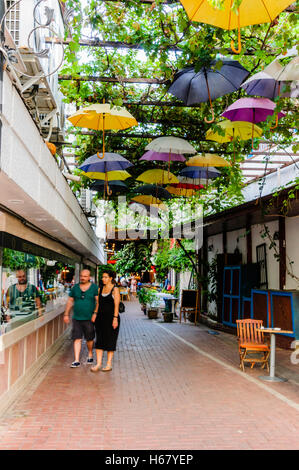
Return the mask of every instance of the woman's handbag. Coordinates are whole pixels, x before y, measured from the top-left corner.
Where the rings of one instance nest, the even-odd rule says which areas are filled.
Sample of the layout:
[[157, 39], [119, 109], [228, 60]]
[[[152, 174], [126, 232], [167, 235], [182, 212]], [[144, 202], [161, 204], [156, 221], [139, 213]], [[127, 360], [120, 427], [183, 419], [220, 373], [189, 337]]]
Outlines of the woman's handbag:
[[120, 302], [119, 307], [119, 313], [121, 313], [125, 312], [125, 306], [123, 302]]

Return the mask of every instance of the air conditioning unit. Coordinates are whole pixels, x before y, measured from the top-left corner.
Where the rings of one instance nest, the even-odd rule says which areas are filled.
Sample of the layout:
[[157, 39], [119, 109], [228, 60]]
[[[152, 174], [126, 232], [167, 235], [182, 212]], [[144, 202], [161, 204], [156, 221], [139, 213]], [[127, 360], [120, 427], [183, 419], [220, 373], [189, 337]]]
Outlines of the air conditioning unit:
[[92, 201], [91, 206], [91, 212], [90, 210], [91, 216], [96, 217], [97, 215], [97, 210], [96, 206]]
[[7, 28], [9, 31], [14, 41], [17, 46], [19, 45], [20, 35], [20, 4], [15, 4], [17, 3], [13, 0], [7, 0], [6, 3], [6, 10], [11, 9], [8, 13], [6, 17], [5, 23]]
[[91, 210], [92, 202], [92, 195], [91, 190], [87, 189], [83, 189], [81, 190], [80, 203], [82, 208], [84, 212], [89, 214]]

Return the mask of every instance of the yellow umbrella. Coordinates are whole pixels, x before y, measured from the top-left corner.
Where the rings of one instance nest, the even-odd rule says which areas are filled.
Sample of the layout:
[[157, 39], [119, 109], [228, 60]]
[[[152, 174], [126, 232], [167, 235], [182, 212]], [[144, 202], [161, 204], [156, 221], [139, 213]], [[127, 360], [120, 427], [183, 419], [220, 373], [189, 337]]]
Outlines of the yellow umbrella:
[[166, 190], [169, 192], [174, 195], [182, 197], [190, 197], [195, 195], [199, 192], [193, 189], [183, 188], [168, 186], [167, 185]]
[[104, 158], [105, 148], [104, 140], [105, 136], [105, 130], [120, 130], [129, 128], [138, 124], [135, 118], [124, 108], [120, 108], [113, 106], [108, 103], [101, 104], [94, 104], [78, 111], [67, 119], [74, 125], [74, 126], [103, 131], [103, 155], [100, 157], [98, 152], [98, 158]]
[[132, 198], [131, 201], [133, 201], [143, 205], [149, 206], [153, 206], [159, 209], [166, 210], [166, 207], [164, 203], [160, 200], [159, 199], [149, 195], [140, 195]]
[[136, 178], [137, 181], [141, 181], [145, 183], [157, 184], [161, 185], [164, 184], [175, 183], [179, 183], [179, 181], [177, 177], [173, 174], [164, 170], [160, 169], [154, 169], [152, 170], [148, 170], [143, 173]]
[[108, 181], [116, 180], [120, 180], [122, 181], [132, 176], [125, 170], [121, 170], [119, 171], [110, 171], [105, 173], [103, 172], [82, 172], [82, 174], [90, 178], [90, 179], [94, 179]]
[[240, 28], [249, 25], [265, 23], [270, 23], [286, 8], [293, 3], [293, 0], [243, 0], [238, 8], [236, 13], [232, 8], [234, 3], [233, 0], [224, 0], [223, 8], [219, 9], [212, 6], [208, 0], [180, 0], [186, 11], [190, 19], [194, 21], [206, 23], [223, 29], [230, 30], [238, 28], [238, 50], [236, 50], [232, 40], [231, 45], [232, 50], [236, 53], [241, 53], [241, 41]]
[[224, 136], [210, 129], [206, 132], [206, 139], [214, 141], [221, 143], [230, 142], [237, 138], [241, 140], [248, 140], [254, 137], [261, 137], [263, 132], [261, 128], [254, 124], [249, 122], [243, 121], [232, 121], [227, 120], [216, 124], [221, 127], [225, 132]]
[[207, 167], [211, 166], [216, 167], [221, 167], [230, 166], [230, 163], [223, 158], [217, 155], [206, 153], [208, 154], [202, 155], [194, 155], [196, 156], [190, 158], [186, 163], [187, 166], [196, 166]]

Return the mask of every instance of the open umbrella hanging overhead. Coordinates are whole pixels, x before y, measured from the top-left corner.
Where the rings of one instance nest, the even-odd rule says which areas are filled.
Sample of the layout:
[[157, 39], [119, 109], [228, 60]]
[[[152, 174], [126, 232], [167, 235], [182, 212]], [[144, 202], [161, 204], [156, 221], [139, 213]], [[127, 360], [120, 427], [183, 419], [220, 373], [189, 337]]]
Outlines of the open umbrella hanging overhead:
[[168, 162], [169, 160], [174, 161], [186, 162], [186, 158], [181, 154], [165, 152], [158, 152], [153, 150], [149, 150], [138, 160], [143, 161], [159, 161]]
[[244, 121], [232, 121], [226, 120], [216, 124], [225, 132], [224, 135], [222, 135], [212, 129], [209, 129], [206, 134], [206, 139], [209, 140], [215, 141], [219, 143], [233, 142], [233, 147], [234, 151], [233, 158], [235, 162], [235, 141], [238, 139], [243, 140], [247, 140], [252, 139], [252, 147], [253, 145], [253, 138], [257, 137], [261, 137], [263, 132], [261, 128], [254, 124]]
[[103, 173], [106, 175], [104, 189], [104, 194], [111, 195], [109, 188], [108, 172], [115, 171], [121, 171], [132, 166], [132, 163], [120, 155], [115, 153], [105, 153], [104, 156], [100, 156], [100, 160], [97, 155], [93, 155], [85, 160], [80, 166], [79, 168], [87, 174], [96, 173]]
[[230, 162], [229, 162], [222, 157], [218, 156], [220, 155], [206, 153], [208, 154], [202, 155], [194, 155], [196, 156], [190, 158], [186, 163], [187, 167], [191, 166], [210, 167], [212, 166], [217, 167], [223, 167], [230, 166]]
[[[195, 195], [198, 194], [199, 188], [197, 189], [193, 189], [184, 187], [180, 187], [177, 185], [170, 185], [166, 187], [167, 191], [169, 191], [172, 195], [182, 197], [190, 197]], [[203, 184], [202, 186], [201, 184], [201, 188], [204, 188]]]
[[[259, 96], [274, 100], [277, 96], [298, 98], [299, 92], [297, 86], [299, 83], [299, 74], [298, 65], [297, 65], [299, 57], [295, 57], [288, 65], [284, 67], [280, 64], [278, 59], [276, 59], [271, 63], [262, 71], [255, 74], [243, 83], [242, 87], [248, 95]], [[284, 90], [288, 84], [291, 89], [288, 91]]]
[[123, 171], [111, 171], [104, 173], [106, 172], [83, 172], [84, 175], [91, 179], [99, 180], [103, 180], [103, 181], [107, 180], [109, 182], [113, 180], [118, 180], [122, 181], [132, 176], [125, 170], [121, 170]]
[[[174, 81], [167, 91], [183, 101], [187, 105], [196, 104], [209, 101], [213, 119], [209, 120], [205, 117], [205, 121], [209, 123], [214, 122], [214, 113], [212, 101], [222, 96], [235, 91], [239, 88], [243, 81], [248, 77], [249, 73], [245, 68], [236, 61], [223, 59], [225, 60], [215, 60], [211, 62], [209, 66], [204, 66], [197, 73], [194, 67], [186, 67], [175, 74]], [[217, 67], [218, 63], [221, 67]]]
[[117, 130], [126, 129], [139, 124], [134, 117], [124, 108], [116, 107], [108, 103], [103, 103], [101, 104], [94, 104], [78, 111], [68, 118], [68, 119], [74, 126], [97, 130], [103, 132], [103, 146], [102, 157], [98, 154], [99, 158], [103, 158], [105, 153], [105, 130]]
[[97, 155], [98, 154], [93, 155], [85, 160], [79, 167], [82, 170], [86, 172], [92, 172], [96, 171], [101, 172], [115, 171], [124, 170], [134, 165], [125, 158], [118, 154], [114, 153], [105, 153], [103, 157], [100, 153], [100, 160]]
[[293, 0], [242, 0], [236, 11], [232, 8], [235, 3], [231, 0], [224, 0], [223, 5], [219, 8], [214, 7], [209, 0], [180, 0], [186, 11], [190, 20], [205, 23], [228, 30], [238, 29], [238, 50], [235, 49], [233, 41], [231, 43], [232, 50], [236, 53], [240, 53], [242, 48], [241, 39], [240, 28], [246, 26], [264, 23], [272, 23], [275, 19], [282, 11], [293, 3]]
[[172, 183], [178, 183], [179, 181], [177, 177], [173, 174], [161, 169], [152, 169], [144, 172], [135, 179], [139, 181], [146, 183], [161, 185]]
[[[242, 98], [236, 101], [226, 109], [222, 115], [226, 118], [232, 121], [246, 121], [252, 123], [252, 135], [253, 133], [253, 124], [255, 124], [266, 120], [268, 116], [272, 116], [274, 113], [276, 107], [275, 103], [267, 98], [249, 98], [245, 97], [247, 98]], [[284, 116], [286, 114], [283, 112], [278, 112], [277, 115], [277, 120]], [[253, 144], [253, 136], [252, 138], [252, 146]]]
[[[185, 157], [183, 157], [183, 154], [192, 154], [197, 152], [190, 143], [184, 139], [176, 137], [171, 136], [167, 136], [163, 137], [160, 137], [155, 139], [146, 146], [145, 149], [153, 153], [147, 153], [142, 156], [141, 159], [163, 161], [168, 161], [168, 180], [169, 181], [165, 180], [165, 184], [170, 182], [169, 178], [170, 172], [170, 161], [185, 161]], [[166, 154], [168, 157], [166, 160]]]
[[182, 176], [183, 176], [191, 178], [205, 178], [210, 179], [218, 177], [221, 173], [216, 168], [212, 167], [206, 167], [190, 166], [185, 168], [180, 172], [181, 177]]
[[184, 139], [176, 137], [170, 136], [166, 136], [164, 137], [160, 137], [153, 140], [144, 148], [147, 150], [151, 150], [162, 153], [167, 153], [182, 154], [180, 155], [187, 154], [192, 154], [197, 152], [190, 143]]
[[[123, 181], [117, 180], [113, 180], [109, 182], [109, 189], [112, 194], [113, 195], [124, 192], [128, 191], [128, 187]], [[90, 187], [91, 190], [96, 191], [100, 194], [105, 193], [106, 189], [105, 181], [99, 180], [95, 181]]]
[[148, 206], [152, 206], [162, 210], [166, 210], [167, 208], [163, 202], [157, 198], [149, 195], [138, 195], [140, 196], [135, 196], [130, 200], [136, 202], [142, 205]]
[[217, 126], [221, 127], [226, 134], [222, 135], [212, 129], [209, 129], [206, 134], [206, 139], [209, 140], [215, 141], [219, 143], [231, 142], [237, 139], [244, 140], [248, 140], [252, 138], [252, 126], [253, 128], [253, 137], [261, 137], [263, 133], [262, 129], [256, 125], [252, 125], [251, 123], [244, 121], [232, 121], [227, 120], [217, 123]]
[[147, 185], [138, 186], [133, 192], [137, 194], [143, 194], [153, 196], [157, 198], [162, 199], [168, 200], [172, 198], [171, 194], [165, 189], [162, 187], [157, 185], [149, 184], [145, 184]]

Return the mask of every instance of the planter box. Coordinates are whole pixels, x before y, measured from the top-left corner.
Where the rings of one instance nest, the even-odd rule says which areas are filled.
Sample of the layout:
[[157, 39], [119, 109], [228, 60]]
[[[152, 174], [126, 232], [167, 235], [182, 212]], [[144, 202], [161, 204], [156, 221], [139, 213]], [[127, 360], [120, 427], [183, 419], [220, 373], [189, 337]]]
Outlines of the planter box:
[[158, 311], [157, 309], [149, 308], [147, 312], [149, 320], [150, 319], [157, 319], [158, 315]]
[[172, 322], [173, 320], [173, 313], [169, 312], [165, 312], [163, 313], [164, 321], [165, 322]]

